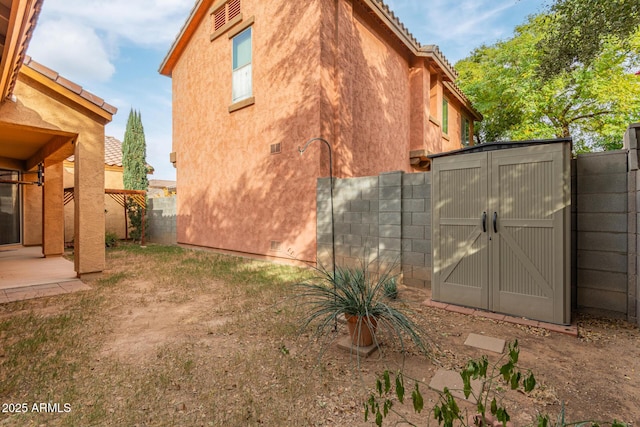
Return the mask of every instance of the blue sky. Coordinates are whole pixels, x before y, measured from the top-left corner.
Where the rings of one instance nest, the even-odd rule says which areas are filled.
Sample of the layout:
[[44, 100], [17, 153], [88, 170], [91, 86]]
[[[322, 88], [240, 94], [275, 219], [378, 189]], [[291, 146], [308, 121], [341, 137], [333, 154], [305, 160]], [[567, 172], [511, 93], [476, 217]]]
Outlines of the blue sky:
[[[130, 108], [141, 111], [147, 145], [147, 161], [155, 167], [154, 179], [175, 179], [175, 170], [169, 161], [171, 149], [171, 80], [158, 74], [158, 68], [195, 3], [195, 0], [44, 0], [43, 8], [28, 53], [35, 60], [49, 67], [117, 107], [119, 111], [106, 129], [106, 134], [122, 140]], [[523, 23], [528, 15], [542, 11], [545, 2], [540, 0], [386, 0], [386, 2], [421, 44], [437, 44], [451, 64], [465, 57], [476, 47], [510, 37], [515, 26]], [[298, 0], [303, 8], [304, 0]]]

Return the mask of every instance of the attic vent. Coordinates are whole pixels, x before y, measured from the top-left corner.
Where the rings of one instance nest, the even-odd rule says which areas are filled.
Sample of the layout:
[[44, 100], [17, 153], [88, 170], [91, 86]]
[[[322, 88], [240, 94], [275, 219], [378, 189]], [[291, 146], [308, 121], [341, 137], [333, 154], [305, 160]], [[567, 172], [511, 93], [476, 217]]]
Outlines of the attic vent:
[[214, 31], [216, 31], [223, 27], [226, 24], [241, 14], [241, 0], [230, 0], [219, 7], [213, 11], [214, 23]]
[[281, 153], [281, 143], [270, 144], [270, 153], [273, 154], [277, 154]]
[[223, 7], [214, 13], [214, 30], [217, 30], [224, 26], [226, 22], [226, 9], [227, 8]]
[[230, 0], [228, 4], [228, 19], [231, 20], [233, 19], [240, 14], [241, 6], [241, 0]]
[[270, 247], [271, 251], [280, 251], [281, 249], [281, 242], [277, 241], [270, 241]]

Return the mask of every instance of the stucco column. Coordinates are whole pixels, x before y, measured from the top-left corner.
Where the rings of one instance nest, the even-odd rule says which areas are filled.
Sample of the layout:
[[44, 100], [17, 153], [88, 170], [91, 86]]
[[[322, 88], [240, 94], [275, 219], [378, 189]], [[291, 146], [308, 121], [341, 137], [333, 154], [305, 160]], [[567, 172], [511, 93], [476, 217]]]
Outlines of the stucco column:
[[101, 126], [100, 131], [96, 130], [82, 134], [78, 138], [75, 149], [74, 174], [74, 226], [75, 270], [79, 276], [103, 271], [105, 263], [105, 244], [104, 240], [105, 230], [104, 197], [104, 131]]
[[45, 162], [43, 194], [42, 202], [43, 246], [42, 245], [44, 257], [61, 256], [64, 251], [64, 227], [63, 178], [63, 170], [62, 161], [51, 165]]

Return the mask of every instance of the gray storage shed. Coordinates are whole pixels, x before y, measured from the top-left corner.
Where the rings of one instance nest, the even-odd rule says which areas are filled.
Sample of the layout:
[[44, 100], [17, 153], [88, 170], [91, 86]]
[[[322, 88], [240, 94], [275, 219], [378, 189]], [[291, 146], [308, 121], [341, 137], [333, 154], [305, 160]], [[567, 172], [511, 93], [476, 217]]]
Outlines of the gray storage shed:
[[433, 256], [432, 300], [467, 306], [559, 324], [569, 324], [571, 320], [570, 253], [570, 218], [571, 186], [570, 171], [571, 139], [506, 142], [485, 144], [447, 153], [432, 155], [432, 228]]

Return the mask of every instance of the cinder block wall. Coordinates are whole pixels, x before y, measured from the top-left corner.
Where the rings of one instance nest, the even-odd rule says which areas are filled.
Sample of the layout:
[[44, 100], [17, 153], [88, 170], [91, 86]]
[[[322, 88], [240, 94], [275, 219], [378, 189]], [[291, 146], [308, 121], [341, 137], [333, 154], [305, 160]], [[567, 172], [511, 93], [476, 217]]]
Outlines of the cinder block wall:
[[640, 325], [640, 276], [638, 273], [640, 270], [640, 266], [638, 258], [638, 248], [640, 248], [640, 173], [639, 175], [640, 122], [630, 125], [624, 137], [624, 148], [628, 150], [628, 180], [627, 184], [628, 194], [628, 202], [629, 210], [627, 219], [628, 229], [628, 311], [628, 320], [636, 323]]
[[[372, 263], [372, 269], [377, 268], [376, 262], [381, 261], [401, 268], [404, 283], [411, 286], [430, 287], [431, 270], [430, 215], [430, 179], [427, 173], [406, 174], [400, 171], [381, 174], [377, 176], [341, 179], [335, 179], [333, 201], [334, 205], [336, 264], [340, 266], [360, 266], [363, 262]], [[330, 178], [320, 178], [317, 184], [317, 255], [319, 264], [328, 269], [332, 268], [331, 211]]]
[[627, 219], [628, 207], [627, 174], [627, 154], [625, 150], [621, 151], [581, 154], [576, 159], [577, 225], [576, 247], [577, 251], [577, 309], [605, 311], [614, 316], [627, 317], [628, 296], [627, 275], [628, 251]]
[[430, 287], [431, 283], [431, 175], [426, 173], [403, 174], [402, 193], [402, 265], [404, 283], [410, 286], [423, 287]]
[[176, 195], [170, 197], [152, 198], [148, 200], [147, 213], [148, 241], [161, 244], [176, 244], [177, 240], [176, 229]]

